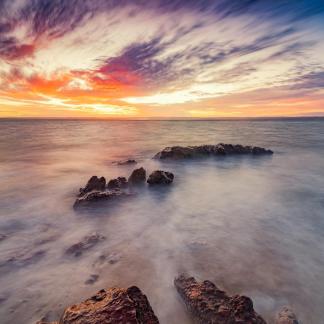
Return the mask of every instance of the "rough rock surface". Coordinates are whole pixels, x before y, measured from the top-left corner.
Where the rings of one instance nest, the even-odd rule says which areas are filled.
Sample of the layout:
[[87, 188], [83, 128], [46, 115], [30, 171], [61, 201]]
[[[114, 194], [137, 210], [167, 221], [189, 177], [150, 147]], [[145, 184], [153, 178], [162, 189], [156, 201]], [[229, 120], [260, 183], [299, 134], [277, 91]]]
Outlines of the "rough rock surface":
[[279, 312], [276, 318], [276, 324], [297, 324], [299, 323], [296, 316], [292, 310], [288, 307], [286, 306]]
[[[100, 290], [97, 294], [81, 303], [70, 306], [64, 312], [58, 324], [143, 324], [158, 324], [159, 322], [152, 309], [146, 296], [141, 292], [139, 288], [133, 286], [127, 289], [117, 288], [111, 288], [107, 290]], [[49, 324], [55, 324], [53, 323], [46, 323]]]
[[81, 256], [83, 252], [91, 248], [101, 241], [105, 239], [105, 237], [104, 236], [97, 233], [93, 233], [93, 234], [86, 236], [79, 242], [71, 246], [66, 250], [66, 254], [75, 256], [76, 257]]
[[259, 155], [272, 154], [274, 153], [270, 150], [259, 147], [237, 145], [227, 144], [219, 143], [221, 144], [213, 145], [190, 146], [184, 147], [179, 146], [167, 147], [165, 148], [154, 156], [154, 158], [159, 159], [177, 159], [196, 158], [206, 156], [216, 156], [249, 154], [252, 155]]
[[150, 185], [161, 184], [171, 184], [173, 181], [174, 177], [173, 173], [165, 171], [157, 170], [150, 174], [150, 176], [147, 181]]
[[183, 299], [188, 309], [195, 317], [199, 323], [208, 324], [253, 324], [267, 324], [254, 310], [252, 300], [245, 296], [236, 295], [230, 297], [225, 292], [220, 290], [210, 281], [204, 281], [199, 283], [192, 277], [187, 277], [182, 275], [175, 279], [174, 283], [177, 290]]
[[118, 177], [118, 178], [110, 180], [107, 185], [107, 189], [111, 190], [114, 189], [123, 189], [127, 187], [128, 186], [127, 179], [124, 177]]
[[133, 185], [140, 184], [144, 183], [146, 179], [146, 172], [144, 168], [142, 166], [141, 168], [135, 169], [132, 173], [128, 179], [128, 182]]
[[76, 209], [80, 207], [86, 207], [90, 206], [95, 202], [104, 202], [113, 201], [131, 196], [134, 195], [118, 189], [114, 189], [116, 190], [102, 191], [94, 191], [87, 193], [81, 197], [77, 198], [73, 206]]
[[97, 176], [92, 176], [88, 181], [85, 187], [84, 188], [80, 188], [79, 197], [80, 197], [92, 191], [101, 191], [105, 190], [106, 184], [106, 179], [103, 177], [98, 178]]

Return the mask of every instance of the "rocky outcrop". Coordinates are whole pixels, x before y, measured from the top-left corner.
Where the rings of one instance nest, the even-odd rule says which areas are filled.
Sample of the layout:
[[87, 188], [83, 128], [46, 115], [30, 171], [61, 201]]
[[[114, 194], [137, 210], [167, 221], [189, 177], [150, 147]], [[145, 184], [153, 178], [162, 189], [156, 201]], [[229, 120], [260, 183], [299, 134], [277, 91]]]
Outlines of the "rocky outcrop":
[[297, 324], [299, 323], [296, 316], [292, 310], [289, 307], [285, 306], [278, 314], [276, 317], [276, 319], [275, 324]]
[[128, 179], [129, 184], [133, 185], [142, 184], [145, 182], [146, 178], [146, 172], [144, 168], [142, 166], [141, 168], [135, 169], [132, 173]]
[[118, 178], [110, 180], [107, 185], [107, 189], [111, 190], [114, 189], [123, 189], [127, 188], [128, 185], [127, 180], [125, 177], [118, 177]]
[[174, 177], [173, 173], [165, 171], [157, 170], [150, 174], [147, 183], [151, 185], [164, 184], [171, 184], [173, 181]]
[[[100, 290], [97, 294], [81, 303], [68, 307], [64, 312], [58, 324], [115, 324], [119, 323], [136, 324], [158, 324], [159, 322], [152, 309], [146, 296], [135, 285], [127, 289], [119, 288], [111, 288], [107, 290]], [[49, 324], [55, 324], [53, 323], [46, 323]]]
[[113, 190], [105, 191], [93, 191], [86, 194], [81, 197], [77, 198], [73, 206], [74, 209], [77, 209], [81, 207], [89, 207], [93, 205], [93, 203], [104, 202], [110, 202], [115, 201], [132, 196], [133, 196], [133, 194], [117, 189]]
[[68, 255], [72, 255], [76, 257], [81, 256], [83, 252], [93, 247], [101, 241], [102, 241], [106, 238], [104, 236], [97, 233], [93, 233], [93, 234], [86, 236], [79, 242], [71, 246], [66, 250], [66, 254]]
[[106, 184], [106, 179], [103, 177], [98, 178], [97, 176], [92, 176], [88, 181], [85, 187], [84, 188], [80, 188], [79, 193], [79, 197], [81, 197], [87, 193], [88, 193], [92, 191], [101, 191], [105, 190]]
[[220, 290], [211, 281], [204, 281], [199, 283], [192, 277], [187, 277], [182, 275], [175, 279], [174, 283], [177, 290], [183, 299], [188, 309], [200, 324], [240, 324], [267, 324], [254, 310], [252, 301], [249, 297], [237, 295], [233, 296], [228, 296], [225, 292]]
[[168, 159], [180, 159], [197, 158], [207, 156], [214, 156], [237, 155], [260, 155], [273, 154], [273, 151], [264, 148], [253, 146], [248, 146], [227, 144], [219, 143], [221, 144], [213, 145], [189, 146], [185, 147], [179, 146], [167, 147], [162, 150], [155, 155], [154, 158], [163, 160]]
[[128, 159], [126, 160], [119, 161], [118, 160], [117, 165], [129, 165], [136, 164], [137, 162], [136, 160], [132, 159]]

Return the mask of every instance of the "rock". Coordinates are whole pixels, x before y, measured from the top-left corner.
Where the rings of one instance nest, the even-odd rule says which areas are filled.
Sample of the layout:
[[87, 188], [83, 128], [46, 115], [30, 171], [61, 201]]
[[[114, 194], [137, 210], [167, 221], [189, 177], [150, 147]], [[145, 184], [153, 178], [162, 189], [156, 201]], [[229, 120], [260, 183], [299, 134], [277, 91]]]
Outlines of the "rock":
[[119, 161], [116, 163], [119, 165], [126, 165], [137, 164], [137, 161], [133, 159], [129, 159], [125, 160]]
[[276, 324], [297, 324], [299, 323], [296, 316], [292, 310], [289, 307], [285, 306], [278, 314], [276, 318]]
[[221, 144], [213, 145], [190, 146], [184, 147], [179, 146], [167, 147], [165, 148], [154, 156], [155, 159], [175, 159], [173, 160], [180, 159], [196, 158], [206, 156], [216, 156], [248, 154], [253, 155], [258, 155], [273, 154], [273, 151], [259, 147], [247, 146], [227, 144], [219, 143]]
[[112, 189], [122, 189], [127, 188], [128, 185], [127, 180], [125, 177], [118, 177], [118, 178], [110, 180], [107, 185], [107, 189], [111, 190]]
[[96, 244], [105, 239], [105, 237], [97, 233], [93, 233], [93, 234], [86, 236], [79, 242], [75, 244], [74, 244], [66, 250], [66, 254], [75, 256], [76, 257], [81, 256], [83, 252], [95, 246]]
[[114, 189], [116, 190], [102, 191], [94, 191], [87, 193], [81, 197], [77, 198], [73, 206], [74, 210], [75, 209], [82, 207], [88, 207], [92, 205], [93, 203], [98, 202], [104, 202], [115, 201], [124, 198], [129, 197], [134, 195], [118, 189]]
[[0, 232], [0, 241], [1, 241], [5, 240], [8, 236], [5, 234], [1, 234]]
[[134, 170], [128, 179], [128, 182], [133, 185], [140, 184], [144, 183], [146, 179], [146, 172], [144, 168], [142, 167], [138, 169], [136, 169]]
[[86, 285], [91, 285], [93, 284], [98, 280], [99, 276], [100, 275], [95, 274], [91, 274], [90, 276], [85, 282]]
[[204, 281], [199, 283], [192, 277], [186, 277], [182, 275], [175, 279], [174, 283], [177, 290], [183, 299], [189, 311], [195, 316], [199, 323], [208, 324], [242, 324], [267, 324], [254, 310], [252, 300], [245, 296], [237, 295], [229, 297], [225, 292], [220, 290], [210, 281]]
[[146, 296], [141, 292], [139, 288], [133, 286], [127, 289], [119, 288], [111, 288], [107, 290], [100, 290], [97, 294], [81, 303], [70, 306], [64, 312], [58, 324], [115, 324], [119, 323], [136, 324], [158, 324], [159, 322], [152, 309]]
[[174, 177], [173, 173], [165, 171], [157, 170], [150, 174], [150, 176], [147, 181], [150, 185], [161, 184], [171, 184], [173, 181]]
[[79, 197], [83, 196], [84, 195], [89, 192], [94, 191], [101, 191], [105, 190], [106, 184], [106, 179], [103, 177], [99, 178], [96, 176], [92, 176], [88, 181], [85, 187], [84, 188], [80, 188]]

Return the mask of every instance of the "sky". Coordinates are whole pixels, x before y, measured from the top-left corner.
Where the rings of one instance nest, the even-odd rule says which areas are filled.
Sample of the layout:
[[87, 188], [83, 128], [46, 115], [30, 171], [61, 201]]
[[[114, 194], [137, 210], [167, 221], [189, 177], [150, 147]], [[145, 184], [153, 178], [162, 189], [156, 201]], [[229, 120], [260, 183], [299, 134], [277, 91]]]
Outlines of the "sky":
[[255, 117], [290, 116], [324, 116], [324, 0], [173, 0], [0, 0], [0, 117], [93, 117], [116, 118], [182, 118]]

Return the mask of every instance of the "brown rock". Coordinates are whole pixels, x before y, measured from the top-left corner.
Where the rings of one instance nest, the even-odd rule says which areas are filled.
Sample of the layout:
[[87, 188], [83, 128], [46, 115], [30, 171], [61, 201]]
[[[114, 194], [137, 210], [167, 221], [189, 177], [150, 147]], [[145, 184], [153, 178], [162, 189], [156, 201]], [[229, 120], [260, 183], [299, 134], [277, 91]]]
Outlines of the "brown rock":
[[120, 165], [127, 165], [136, 164], [137, 162], [136, 160], [132, 159], [128, 159], [126, 160], [118, 161], [117, 164]]
[[152, 309], [146, 296], [136, 287], [134, 286], [127, 289], [117, 288], [111, 288], [107, 290], [101, 290], [94, 296], [78, 304], [68, 307], [64, 312], [58, 324], [118, 324], [158, 324], [159, 322]]
[[292, 310], [289, 307], [285, 306], [278, 314], [276, 318], [276, 324], [297, 324], [299, 323], [296, 316]]
[[254, 311], [252, 301], [249, 297], [237, 295], [229, 297], [225, 292], [220, 290], [210, 281], [206, 281], [199, 283], [192, 277], [186, 277], [183, 275], [175, 279], [174, 283], [177, 290], [183, 299], [188, 309], [195, 317], [199, 323], [206, 324], [265, 324], [267, 323]]
[[127, 187], [128, 186], [127, 179], [124, 177], [118, 177], [118, 178], [110, 180], [107, 185], [107, 189], [111, 190], [112, 189], [123, 189]]
[[133, 185], [140, 184], [144, 183], [146, 179], [146, 172], [144, 168], [142, 167], [138, 169], [136, 169], [134, 170], [128, 179], [128, 182]]
[[106, 238], [105, 237], [97, 233], [95, 233], [84, 237], [81, 241], [71, 246], [66, 250], [66, 254], [75, 256], [76, 257], [80, 256], [85, 251], [91, 248], [101, 241], [102, 241]]
[[171, 184], [173, 181], [174, 177], [173, 173], [165, 171], [157, 170], [150, 175], [147, 181], [150, 185], [161, 184]]
[[123, 191], [116, 189], [115, 190], [103, 191], [94, 191], [87, 193], [81, 197], [77, 198], [73, 206], [74, 209], [77, 209], [81, 207], [88, 207], [92, 205], [96, 202], [110, 202], [122, 199], [128, 197], [133, 196], [133, 194]]
[[270, 150], [259, 147], [236, 145], [220, 143], [221, 144], [213, 145], [190, 146], [184, 147], [179, 146], [167, 147], [165, 148], [154, 156], [154, 158], [159, 159], [180, 159], [195, 158], [207, 156], [213, 156], [236, 155], [244, 154], [257, 155], [272, 154], [274, 153]]
[[89, 192], [94, 191], [101, 191], [105, 190], [106, 184], [106, 179], [103, 177], [99, 178], [96, 176], [92, 176], [88, 181], [85, 187], [84, 188], [80, 188], [79, 197], [83, 196], [84, 195]]

